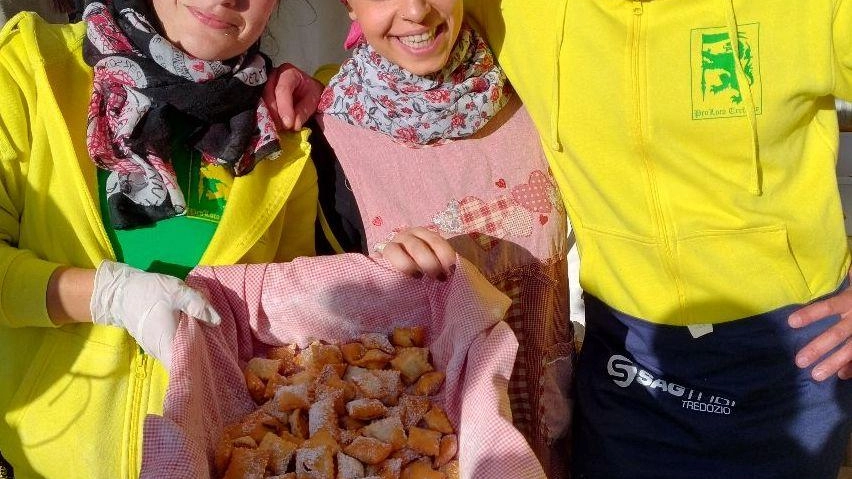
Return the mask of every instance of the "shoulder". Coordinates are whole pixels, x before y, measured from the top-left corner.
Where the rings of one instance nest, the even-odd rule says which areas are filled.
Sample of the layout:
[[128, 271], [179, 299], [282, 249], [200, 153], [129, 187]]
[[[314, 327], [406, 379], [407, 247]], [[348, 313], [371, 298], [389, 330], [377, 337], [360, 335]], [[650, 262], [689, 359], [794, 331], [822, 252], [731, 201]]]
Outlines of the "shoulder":
[[314, 73], [313, 77], [319, 81], [324, 85], [328, 85], [333, 76], [337, 74], [340, 69], [340, 64], [324, 64], [317, 68], [317, 69]]
[[10, 19], [0, 30], [0, 57], [2, 61], [23, 66], [28, 64], [33, 68], [40, 64], [48, 66], [53, 63], [65, 63], [70, 60], [82, 62], [82, 48], [86, 33], [85, 23], [81, 22], [72, 24], [55, 24], [49, 23], [33, 12], [21, 12]]

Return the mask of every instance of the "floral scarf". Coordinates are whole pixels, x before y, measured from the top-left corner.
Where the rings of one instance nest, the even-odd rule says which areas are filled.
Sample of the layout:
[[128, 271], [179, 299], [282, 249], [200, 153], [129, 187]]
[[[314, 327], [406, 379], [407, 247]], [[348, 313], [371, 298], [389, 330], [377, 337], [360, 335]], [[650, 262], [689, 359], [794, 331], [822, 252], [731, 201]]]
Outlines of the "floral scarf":
[[111, 171], [106, 187], [112, 227], [126, 230], [185, 213], [186, 204], [170, 163], [171, 125], [179, 122], [190, 127], [188, 146], [200, 151], [205, 163], [224, 165], [236, 176], [247, 174], [259, 160], [277, 154], [280, 148], [268, 110], [260, 98], [270, 61], [254, 47], [233, 62], [207, 61], [194, 58], [173, 45], [156, 31], [150, 19], [156, 18], [145, 0], [105, 0], [88, 3], [83, 17], [87, 24], [87, 39], [84, 49], [84, 58], [94, 71], [94, 84], [88, 112], [87, 145], [89, 154], [99, 167]]
[[503, 70], [495, 63], [493, 55], [483, 38], [468, 26], [464, 25], [446, 65], [439, 72], [426, 76], [416, 75], [387, 60], [364, 41], [358, 45], [322, 94], [318, 110], [352, 124], [387, 134], [395, 140], [410, 147], [438, 144], [472, 135], [486, 124], [509, 100], [509, 87]]

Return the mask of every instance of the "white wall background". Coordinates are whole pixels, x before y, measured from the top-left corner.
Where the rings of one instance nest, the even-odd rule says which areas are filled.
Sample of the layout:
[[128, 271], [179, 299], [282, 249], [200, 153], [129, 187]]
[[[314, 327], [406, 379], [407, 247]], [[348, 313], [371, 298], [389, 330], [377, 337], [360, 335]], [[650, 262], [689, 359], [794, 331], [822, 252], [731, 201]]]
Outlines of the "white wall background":
[[338, 0], [282, 0], [270, 23], [267, 34], [263, 39], [263, 50], [272, 57], [274, 64], [289, 62], [311, 74], [321, 65], [331, 63], [340, 63], [348, 56], [348, 52], [342, 47], [350, 22], [344, 6]]

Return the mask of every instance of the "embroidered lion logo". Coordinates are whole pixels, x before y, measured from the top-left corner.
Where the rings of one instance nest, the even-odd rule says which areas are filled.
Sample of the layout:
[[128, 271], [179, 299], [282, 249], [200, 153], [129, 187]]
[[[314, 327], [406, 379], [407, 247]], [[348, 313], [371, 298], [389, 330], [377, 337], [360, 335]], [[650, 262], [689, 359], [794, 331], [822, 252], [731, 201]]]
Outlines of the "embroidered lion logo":
[[[733, 50], [728, 33], [703, 33], [701, 37], [701, 53], [702, 57], [701, 70], [701, 87], [702, 95], [706, 98], [708, 94], [715, 95], [729, 94], [731, 101], [735, 104], [740, 104], [743, 99], [740, 85], [736, 73], [736, 67]], [[749, 84], [753, 85], [755, 80], [752, 63], [752, 48], [745, 33], [739, 31], [738, 38], [739, 63], [741, 63], [745, 76]]]

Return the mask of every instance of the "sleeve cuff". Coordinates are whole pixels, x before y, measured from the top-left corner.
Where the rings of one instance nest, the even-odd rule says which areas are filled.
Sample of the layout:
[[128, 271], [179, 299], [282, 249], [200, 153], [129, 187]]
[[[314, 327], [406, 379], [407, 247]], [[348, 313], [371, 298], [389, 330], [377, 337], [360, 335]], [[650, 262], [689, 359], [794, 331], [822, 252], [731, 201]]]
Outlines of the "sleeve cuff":
[[46, 298], [47, 287], [51, 275], [61, 265], [36, 258], [30, 252], [22, 251], [12, 257], [6, 267], [0, 282], [0, 324], [10, 327], [58, 327], [50, 319], [47, 311]]

